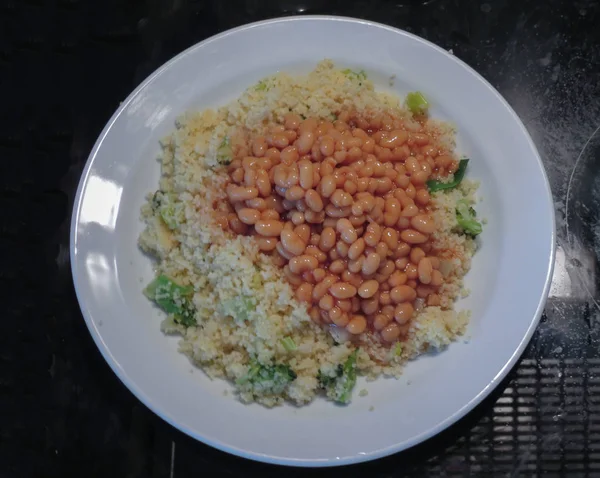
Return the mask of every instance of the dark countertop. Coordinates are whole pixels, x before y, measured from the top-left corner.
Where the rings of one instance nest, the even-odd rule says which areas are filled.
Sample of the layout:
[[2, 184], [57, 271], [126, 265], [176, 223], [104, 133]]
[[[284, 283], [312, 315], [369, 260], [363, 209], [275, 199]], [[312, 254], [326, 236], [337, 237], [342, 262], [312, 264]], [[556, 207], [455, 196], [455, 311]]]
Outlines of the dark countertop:
[[[258, 0], [230, 1], [164, 0], [0, 0], [0, 82], [2, 94], [0, 133], [3, 262], [0, 277], [6, 313], [0, 321], [0, 477], [104, 477], [279, 476], [282, 472], [289, 476], [497, 476], [600, 477], [600, 316], [597, 268], [599, 250], [600, 149], [600, 3], [592, 0], [436, 0], [422, 1]], [[544, 160], [556, 202], [559, 249], [553, 286], [543, 319], [522, 360], [490, 398], [452, 428], [414, 449], [375, 462], [337, 470], [285, 470], [232, 457], [189, 439], [152, 414], [120, 383], [95, 348], [77, 306], [70, 275], [68, 233], [73, 195], [87, 156], [106, 121], [131, 90], [158, 66], [181, 50], [218, 32], [255, 20], [299, 13], [330, 13], [379, 21], [415, 33], [449, 50], [472, 66], [504, 95], [528, 128]]]

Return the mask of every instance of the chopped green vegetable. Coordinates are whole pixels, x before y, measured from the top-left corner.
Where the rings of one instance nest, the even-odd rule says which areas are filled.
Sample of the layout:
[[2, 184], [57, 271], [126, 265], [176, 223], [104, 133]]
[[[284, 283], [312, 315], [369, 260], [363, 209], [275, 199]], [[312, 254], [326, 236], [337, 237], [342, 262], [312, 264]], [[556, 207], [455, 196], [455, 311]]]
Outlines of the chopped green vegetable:
[[265, 80], [262, 80], [258, 82], [259, 83], [255, 86], [255, 90], [258, 91], [265, 91], [268, 89], [267, 84]]
[[296, 379], [296, 373], [287, 365], [280, 364], [274, 365], [264, 365], [253, 359], [246, 375], [236, 381], [236, 383], [241, 389], [254, 392], [254, 394], [261, 395], [271, 394], [276, 395], [281, 395], [292, 381]]
[[152, 201], [152, 207], [154, 211], [159, 213], [160, 216], [169, 229], [174, 230], [178, 228], [185, 220], [184, 204], [177, 201], [177, 196], [173, 193], [166, 193], [158, 190], [154, 195]]
[[452, 181], [444, 183], [438, 180], [428, 180], [427, 185], [430, 192], [434, 192], [447, 189], [452, 189], [459, 185], [464, 177], [469, 160], [468, 158], [464, 158], [459, 161], [459, 166], [455, 173]]
[[472, 208], [467, 200], [464, 199], [457, 202], [456, 209], [456, 216], [458, 224], [467, 235], [476, 236], [482, 232], [482, 224], [476, 220], [476, 211]]
[[353, 351], [344, 364], [338, 365], [334, 375], [329, 375], [325, 374], [321, 371], [319, 371], [318, 379], [321, 387], [325, 389], [328, 397], [329, 398], [339, 403], [346, 404], [350, 401], [352, 391], [356, 383], [357, 376], [356, 367], [356, 363], [358, 348]]
[[249, 313], [256, 310], [256, 301], [251, 297], [242, 295], [222, 302], [219, 306], [220, 313], [224, 315], [233, 317], [238, 322], [244, 322], [249, 320]]
[[297, 345], [291, 337], [284, 337], [281, 341], [283, 347], [289, 352], [293, 351], [297, 349]]
[[233, 153], [230, 142], [230, 138], [226, 135], [219, 146], [217, 150], [217, 161], [222, 165], [229, 165], [232, 161]]
[[397, 342], [394, 349], [394, 353], [396, 356], [400, 356], [402, 353], [402, 347], [401, 343]]
[[356, 72], [350, 69], [346, 69], [341, 72], [349, 78], [353, 80], [363, 81], [367, 79], [367, 73], [363, 70]]
[[149, 284], [144, 291], [144, 294], [151, 300], [155, 302], [178, 323], [187, 327], [196, 325], [195, 310], [191, 299], [193, 294], [193, 286], [180, 286], [168, 277], [164, 275], [160, 275]]
[[424, 115], [428, 113], [429, 103], [421, 92], [416, 91], [407, 94], [405, 101], [407, 108], [411, 111], [413, 115]]

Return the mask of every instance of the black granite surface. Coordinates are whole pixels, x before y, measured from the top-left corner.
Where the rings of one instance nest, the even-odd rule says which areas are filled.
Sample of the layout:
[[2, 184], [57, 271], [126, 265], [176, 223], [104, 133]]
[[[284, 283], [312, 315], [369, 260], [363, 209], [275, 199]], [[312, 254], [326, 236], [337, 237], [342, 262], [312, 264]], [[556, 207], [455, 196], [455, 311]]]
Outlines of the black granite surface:
[[[600, 3], [592, 0], [398, 0], [394, 1], [288, 0], [203, 1], [189, 0], [0, 0], [0, 241], [2, 253], [0, 280], [4, 310], [0, 322], [0, 477], [191, 477], [286, 476], [461, 477], [465, 476], [600, 477], [600, 295], [597, 272], [600, 247], [600, 91]], [[501, 92], [526, 124], [545, 162], [556, 203], [559, 247], [554, 282], [544, 317], [522, 360], [493, 395], [455, 426], [414, 449], [375, 462], [342, 469], [313, 471], [277, 468], [232, 457], [191, 440], [149, 412], [116, 378], [95, 348], [79, 311], [70, 277], [68, 233], [71, 207], [77, 182], [92, 145], [111, 114], [138, 83], [170, 57], [193, 44], [228, 28], [269, 17], [313, 13], [353, 16], [382, 22], [410, 31], [450, 50], [477, 70]]]

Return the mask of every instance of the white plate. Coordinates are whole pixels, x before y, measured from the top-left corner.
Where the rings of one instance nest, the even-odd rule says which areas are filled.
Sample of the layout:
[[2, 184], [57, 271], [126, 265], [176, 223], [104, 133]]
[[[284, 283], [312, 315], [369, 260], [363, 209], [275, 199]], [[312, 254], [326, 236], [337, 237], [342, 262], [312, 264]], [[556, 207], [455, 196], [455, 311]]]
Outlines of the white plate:
[[[105, 359], [123, 382], [149, 408], [180, 430], [216, 448], [260, 461], [301, 466], [329, 466], [361, 462], [397, 452], [417, 444], [455, 422], [486, 397], [513, 366], [527, 344], [539, 320], [549, 287], [554, 255], [555, 229], [551, 194], [541, 160], [523, 124], [502, 97], [472, 69], [442, 49], [408, 33], [366, 21], [334, 17], [298, 17], [261, 22], [228, 31], [186, 50], [154, 73], [125, 100], [105, 128], [90, 155], [77, 192], [71, 228], [71, 263], [77, 294], [88, 328]], [[177, 351], [177, 339], [165, 337], [159, 330], [160, 314], [141, 293], [142, 288], [152, 277], [152, 262], [135, 247], [142, 226], [138, 214], [145, 194], [158, 188], [158, 140], [173, 129], [176, 116], [189, 109], [223, 105], [264, 76], [280, 71], [307, 72], [326, 56], [340, 65], [365, 69], [378, 87], [402, 94], [418, 88], [432, 102], [432, 116], [453, 120], [459, 128], [459, 151], [472, 158], [467, 175], [481, 180], [479, 213], [489, 220], [480, 239], [482, 244], [466, 280], [473, 293], [459, 305], [473, 311], [468, 337], [437, 356], [425, 356], [410, 364], [401, 380], [383, 379], [370, 383], [359, 381], [352, 404], [341, 408], [321, 399], [303, 408], [285, 406], [269, 410], [257, 405], [243, 405], [232, 397], [228, 383], [210, 380]], [[369, 389], [366, 397], [357, 396], [361, 388]], [[393, 87], [388, 86], [391, 75], [397, 76]]]

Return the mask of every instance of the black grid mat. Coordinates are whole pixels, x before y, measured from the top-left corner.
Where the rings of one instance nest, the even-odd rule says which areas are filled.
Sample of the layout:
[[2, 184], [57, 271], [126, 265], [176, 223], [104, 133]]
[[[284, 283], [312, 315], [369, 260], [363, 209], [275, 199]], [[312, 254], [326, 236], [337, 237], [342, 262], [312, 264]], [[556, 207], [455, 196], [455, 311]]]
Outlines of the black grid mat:
[[[600, 342], [599, 311], [594, 302], [597, 262], [590, 218], [574, 233], [582, 242], [576, 249], [567, 239], [565, 209], [568, 180], [581, 150], [600, 123], [600, 7], [597, 1], [461, 0], [347, 2], [319, 1], [66, 0], [0, 0], [0, 177], [2, 266], [0, 270], [0, 289], [6, 314], [0, 322], [0, 477], [160, 477], [285, 475], [296, 476], [462, 476], [600, 477]], [[99, 355], [83, 323], [73, 294], [68, 261], [68, 231], [71, 202], [85, 159], [104, 124], [125, 96], [156, 67], [186, 47], [222, 30], [258, 19], [297, 13], [330, 13], [367, 18], [407, 29], [453, 51], [496, 86], [526, 123], [545, 161], [556, 202], [560, 246], [553, 290], [543, 319], [523, 359], [487, 401], [453, 427], [414, 449], [382, 460], [338, 470], [284, 470], [231, 457], [189, 439], [154, 416], [123, 387]], [[600, 158], [593, 146], [584, 153], [583, 167], [593, 171]], [[584, 194], [578, 200], [585, 203], [594, 197]]]

